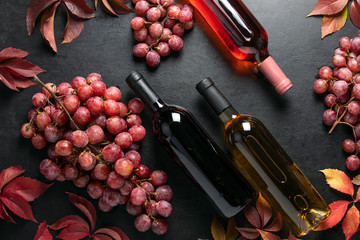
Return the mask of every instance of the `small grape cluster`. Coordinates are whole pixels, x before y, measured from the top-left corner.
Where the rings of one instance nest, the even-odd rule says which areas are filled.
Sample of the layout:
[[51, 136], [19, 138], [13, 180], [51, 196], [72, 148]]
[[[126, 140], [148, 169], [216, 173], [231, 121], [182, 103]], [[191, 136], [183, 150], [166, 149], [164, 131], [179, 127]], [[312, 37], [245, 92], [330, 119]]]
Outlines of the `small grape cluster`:
[[193, 14], [194, 14], [194, 10], [192, 6], [188, 4], [183, 5], [179, 4], [174, 5], [174, 0], [131, 0], [135, 5], [135, 10], [138, 14], [147, 16], [146, 17], [138, 16], [134, 17], [131, 22], [131, 26], [134, 31], [133, 36], [136, 41], [141, 42], [134, 46], [133, 51], [134, 57], [146, 57], [146, 63], [151, 67], [155, 68], [160, 64], [161, 56], [163, 57], [168, 56], [172, 51], [180, 51], [184, 45], [183, 39], [181, 38], [186, 30], [192, 29], [194, 25]]
[[43, 149], [49, 144], [47, 159], [42, 160], [39, 167], [41, 173], [49, 180], [72, 181], [76, 187], [87, 188], [87, 192], [90, 197], [98, 200], [99, 209], [105, 212], [120, 204], [126, 204], [126, 209], [129, 214], [136, 216], [135, 226], [141, 233], [150, 229], [157, 234], [163, 234], [167, 232], [168, 226], [165, 220], [156, 216], [167, 217], [172, 214], [172, 206], [169, 202], [172, 198], [172, 189], [166, 184], [167, 175], [164, 171], [158, 170], [150, 172], [147, 166], [141, 164], [141, 156], [139, 152], [140, 142], [146, 135], [146, 131], [138, 114], [143, 110], [145, 104], [138, 98], [132, 98], [126, 106], [121, 100], [121, 90], [115, 86], [107, 87], [99, 73], [92, 73], [85, 78], [79, 76], [74, 78], [71, 84], [64, 82], [57, 86], [52, 83], [43, 84], [36, 76], [35, 80], [43, 87], [41, 92], [34, 94], [32, 98], [33, 108], [28, 111], [28, 122], [22, 125], [21, 134], [26, 138], [30, 138], [33, 145], [36, 149]]
[[346, 152], [352, 154], [346, 160], [346, 167], [352, 171], [359, 169], [360, 165], [360, 160], [358, 156], [360, 149], [360, 31], [358, 35], [351, 39], [344, 37], [340, 38], [339, 43], [339, 47], [334, 52], [332, 62], [335, 68], [333, 70], [327, 66], [320, 68], [319, 73], [320, 79], [315, 80], [313, 87], [314, 91], [318, 94], [328, 93], [323, 101], [328, 108], [323, 115], [323, 121], [326, 126], [331, 126], [330, 133], [331, 133], [337, 124], [346, 124], [352, 128], [354, 139], [347, 139], [342, 142], [342, 149]]

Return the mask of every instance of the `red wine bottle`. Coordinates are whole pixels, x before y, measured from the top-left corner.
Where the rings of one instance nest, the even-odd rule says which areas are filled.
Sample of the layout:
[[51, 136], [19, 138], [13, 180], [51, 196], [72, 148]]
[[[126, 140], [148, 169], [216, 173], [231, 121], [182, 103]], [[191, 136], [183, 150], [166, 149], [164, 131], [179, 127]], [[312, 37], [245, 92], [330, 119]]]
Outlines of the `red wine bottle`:
[[198, 11], [223, 43], [236, 59], [257, 63], [260, 70], [271, 83], [279, 94], [283, 94], [292, 87], [291, 81], [288, 79], [280, 68], [269, 54], [268, 49], [268, 38], [267, 33], [265, 30], [255, 17], [241, 0], [189, 0], [191, 3]]
[[262, 194], [272, 207], [276, 211], [280, 212], [282, 218], [288, 225], [293, 233], [298, 236], [305, 235], [318, 226], [330, 213], [330, 209], [324, 200], [295, 163], [291, 159], [267, 129], [261, 121], [254, 117], [249, 115], [240, 114], [234, 109], [230, 103], [218, 89], [210, 78], [207, 78], [197, 84], [196, 88], [203, 96], [216, 113], [224, 125], [225, 130], [224, 137], [225, 144], [227, 148], [231, 153], [238, 170], [248, 181], [254, 189]]
[[136, 71], [127, 77], [126, 82], [130, 87], [142, 100], [153, 115], [153, 131], [155, 135], [165, 148], [176, 161], [186, 172], [207, 194], [215, 204], [223, 215], [227, 217], [231, 217], [237, 214], [251, 199], [254, 194], [247, 183], [241, 175], [237, 174], [233, 171], [234, 167], [229, 159], [225, 154], [208, 135], [189, 112], [182, 107], [171, 105], [167, 105], [154, 91], [139, 72]]

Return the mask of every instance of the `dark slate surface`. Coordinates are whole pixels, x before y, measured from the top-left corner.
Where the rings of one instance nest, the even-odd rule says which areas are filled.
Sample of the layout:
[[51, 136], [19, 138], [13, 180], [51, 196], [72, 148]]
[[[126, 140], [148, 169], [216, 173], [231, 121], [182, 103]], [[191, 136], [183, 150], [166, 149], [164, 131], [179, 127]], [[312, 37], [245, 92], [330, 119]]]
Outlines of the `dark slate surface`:
[[[25, 23], [26, 11], [30, 0], [5, 1], [0, 0], [0, 49], [11, 46], [30, 52], [28, 59], [48, 71], [38, 76], [45, 82], [58, 83], [69, 80], [78, 75], [85, 76], [92, 72], [101, 73], [106, 84], [120, 86], [125, 102], [135, 96], [125, 84], [125, 77], [136, 69], [142, 72], [152, 86], [166, 102], [180, 105], [190, 110], [209, 133], [222, 147], [222, 125], [195, 89], [195, 84], [205, 77], [211, 76], [218, 86], [240, 112], [253, 115], [261, 119], [279, 142], [307, 176], [328, 203], [345, 197], [329, 189], [320, 170], [326, 168], [334, 168], [345, 170], [345, 155], [340, 148], [343, 139], [351, 137], [350, 129], [340, 125], [330, 136], [322, 123], [322, 114], [325, 109], [321, 97], [312, 92], [312, 85], [321, 66], [331, 64], [332, 55], [340, 36], [355, 36], [358, 30], [348, 21], [344, 29], [322, 40], [320, 31], [321, 25], [321, 17], [305, 18], [315, 5], [316, 1], [275, 0], [269, 1], [245, 1], [267, 31], [269, 36], [269, 49], [273, 57], [292, 81], [295, 86], [284, 96], [279, 96], [267, 82], [246, 71], [224, 57], [209, 36], [197, 23], [194, 29], [184, 35], [185, 47], [182, 51], [164, 59], [157, 69], [149, 69], [143, 60], [135, 59], [132, 54], [133, 41], [130, 21], [134, 14], [123, 15], [118, 18], [109, 16], [100, 10], [97, 11], [97, 18], [86, 22], [83, 33], [70, 44], [60, 45], [61, 32], [65, 25], [65, 14], [63, 10], [58, 11], [55, 22], [55, 33], [58, 44], [58, 54], [54, 54], [41, 39], [38, 22], [32, 35], [28, 38]], [[216, 211], [206, 197], [172, 160], [151, 133], [151, 114], [146, 111], [141, 115], [148, 134], [141, 148], [143, 162], [153, 170], [158, 169], [165, 170], [169, 175], [168, 183], [174, 189], [173, 214], [169, 219], [169, 232], [164, 236], [155, 236], [152, 232], [138, 233], [133, 226], [134, 217], [127, 214], [123, 206], [118, 207], [110, 213], [98, 213], [97, 227], [112, 225], [122, 228], [130, 238], [138, 240], [163, 239], [175, 240], [184, 239], [211, 238], [210, 225]], [[13, 165], [21, 165], [26, 171], [25, 175], [47, 182], [38, 170], [39, 162], [46, 157], [46, 151], [36, 151], [27, 139], [22, 138], [19, 129], [26, 120], [27, 110], [31, 108], [31, 96], [40, 89], [34, 86], [17, 93], [0, 84], [0, 110], [1, 114], [0, 133], [1, 170]], [[68, 200], [65, 192], [68, 191], [85, 196], [85, 190], [74, 187], [71, 183], [56, 182], [43, 196], [32, 204], [35, 217], [39, 222], [46, 221], [51, 224], [56, 220], [68, 214], [80, 214]], [[35, 234], [38, 224], [16, 218], [18, 225], [0, 221], [0, 239], [32, 239]], [[343, 239], [343, 234], [339, 226], [329, 231], [310, 234], [303, 239]], [[238, 221], [238, 225], [245, 226], [245, 222]]]

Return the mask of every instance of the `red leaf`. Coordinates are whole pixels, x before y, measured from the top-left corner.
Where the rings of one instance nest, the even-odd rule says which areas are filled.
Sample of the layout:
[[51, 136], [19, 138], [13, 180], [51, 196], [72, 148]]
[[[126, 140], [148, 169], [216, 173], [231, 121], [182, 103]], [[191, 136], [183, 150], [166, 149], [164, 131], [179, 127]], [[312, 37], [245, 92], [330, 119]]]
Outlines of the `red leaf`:
[[352, 22], [356, 27], [360, 28], [360, 5], [354, 1], [353, 1], [350, 8], [350, 18]]
[[69, 225], [63, 229], [57, 237], [58, 238], [65, 240], [76, 240], [81, 239], [85, 237], [90, 235], [87, 229], [82, 226], [83, 225], [71, 224], [73, 225]]
[[26, 22], [28, 34], [29, 36], [32, 33], [35, 25], [35, 22], [40, 13], [45, 9], [54, 3], [60, 1], [58, 0], [31, 0], [29, 7], [27, 11]]
[[345, 7], [343, 11], [334, 15], [326, 16], [323, 17], [322, 26], [321, 24], [322, 38], [339, 30], [345, 25], [347, 18], [347, 8]]
[[23, 51], [19, 49], [9, 47], [4, 49], [0, 52], [0, 61], [1, 61], [12, 58], [22, 58], [26, 57], [29, 53], [25, 51]]
[[355, 201], [358, 202], [360, 201], [360, 187], [357, 192]]
[[117, 227], [113, 227], [114, 226], [110, 227], [106, 227], [115, 231], [120, 235], [121, 239], [122, 240], [130, 240], [128, 236], [119, 228]]
[[244, 209], [244, 212], [245, 216], [250, 223], [257, 228], [261, 228], [261, 223], [260, 219], [259, 214], [255, 208], [250, 206]]
[[282, 229], [282, 225], [281, 214], [279, 213], [278, 212], [275, 218], [272, 222], [268, 227], [263, 230], [265, 230], [269, 231], [274, 232], [280, 231]]
[[47, 228], [48, 225], [47, 224], [45, 220], [44, 222], [42, 222], [39, 226], [36, 234], [34, 238], [34, 240], [53, 240], [53, 238], [48, 229]]
[[104, 234], [110, 236], [112, 239], [117, 240], [122, 240], [121, 236], [115, 231], [113, 229], [107, 228], [102, 228], [98, 229], [95, 233], [96, 234]]
[[3, 69], [0, 65], [0, 80], [9, 88], [16, 91], [20, 91], [16, 88], [15, 80], [12, 77], [10, 73], [4, 68]]
[[259, 232], [263, 240], [281, 240], [280, 237], [273, 234], [269, 232], [268, 232], [258, 229]]
[[11, 75], [15, 83], [16, 87], [21, 88], [26, 88], [33, 85], [36, 85], [36, 83], [23, 76], [18, 74], [10, 69], [6, 69]]
[[0, 202], [0, 218], [4, 219], [4, 220], [9, 222], [16, 223], [11, 216], [10, 216], [5, 208], [5, 207], [1, 201]]
[[343, 10], [346, 6], [349, 0], [318, 0], [318, 1], [315, 7], [311, 13], [307, 16], [320, 15], [331, 15], [336, 14]]
[[121, 1], [117, 0], [108, 0], [109, 3], [112, 7], [114, 11], [118, 14], [125, 14], [133, 12], [133, 10], [129, 8], [124, 4]]
[[94, 240], [114, 240], [112, 238], [106, 235], [101, 234], [97, 234], [92, 236]]
[[224, 239], [228, 240], [232, 240], [237, 239], [235, 238], [239, 235], [235, 228], [236, 227], [236, 223], [234, 218], [231, 218], [228, 222], [228, 224], [226, 234], [226, 238]]
[[266, 200], [262, 197], [261, 193], [260, 191], [259, 196], [256, 202], [256, 207], [260, 217], [261, 218], [262, 228], [267, 224], [270, 219], [272, 215], [271, 207], [270, 206]]
[[343, 193], [351, 195], [352, 198], [354, 193], [354, 188], [352, 183], [349, 177], [342, 171], [335, 169], [323, 169], [325, 170], [320, 170], [325, 176], [327, 182], [330, 187]]
[[33, 201], [45, 192], [49, 187], [53, 185], [54, 184], [50, 184], [48, 185], [43, 183], [35, 179], [33, 179], [26, 177], [17, 177], [6, 185], [3, 190], [3, 196], [6, 196], [5, 197], [9, 194], [15, 194], [23, 198], [28, 202]]
[[117, 14], [112, 7], [108, 1], [109, 0], [101, 0], [100, 2], [102, 9], [106, 12], [111, 15], [117, 16]]
[[214, 239], [215, 240], [225, 240], [225, 232], [223, 227], [220, 222], [219, 222], [215, 216], [214, 217], [211, 226], [211, 232]]
[[347, 240], [351, 238], [356, 232], [359, 226], [359, 212], [357, 208], [356, 208], [354, 204], [349, 210], [346, 215], [342, 224], [343, 231], [345, 235], [345, 240]]
[[42, 72], [44, 72], [44, 70], [33, 64], [23, 59], [19, 58], [14, 58], [7, 60], [1, 64], [3, 66], [10, 69], [15, 72], [25, 77], [32, 77]]
[[34, 217], [33, 214], [31, 207], [26, 200], [19, 196], [15, 194], [8, 194], [5, 196], [1, 196], [1, 200], [7, 208], [20, 217], [24, 219], [29, 220], [36, 222], [37, 222]]
[[351, 202], [341, 200], [340, 201], [336, 201], [328, 205], [330, 206], [331, 212], [329, 216], [315, 229], [315, 231], [319, 231], [326, 230], [333, 227], [341, 221], [341, 220], [344, 216], [346, 212], [347, 208], [350, 203]]
[[237, 228], [236, 226], [236, 230], [244, 237], [248, 239], [255, 239], [260, 236], [260, 233], [256, 230], [258, 229], [248, 228]]
[[295, 236], [293, 235], [291, 231], [290, 231], [289, 235], [288, 240], [296, 240]]
[[70, 12], [73, 15], [79, 18], [84, 20], [94, 18], [95, 16], [94, 12], [91, 8], [87, 6], [84, 0], [62, 0], [66, 7]]
[[53, 224], [48, 227], [54, 230], [58, 230], [66, 227], [70, 225], [78, 225], [83, 227], [87, 229], [88, 233], [89, 231], [89, 226], [87, 222], [84, 219], [77, 215], [69, 215], [60, 219]]
[[85, 198], [72, 193], [67, 192], [67, 193], [69, 196], [69, 200], [79, 209], [88, 217], [90, 224], [91, 228], [91, 232], [93, 230], [96, 222], [96, 210], [92, 203]]
[[[0, 193], [2, 189], [6, 184], [14, 179], [25, 172], [20, 166], [13, 166], [3, 170], [0, 174]], [[0, 69], [1, 71], [1, 67]]]
[[57, 52], [57, 49], [54, 34], [54, 19], [56, 10], [60, 2], [56, 2], [46, 10], [42, 16], [41, 21], [41, 26], [40, 31], [44, 39], [47, 43], [53, 50], [55, 52]]
[[80, 20], [73, 18], [67, 11], [67, 24], [65, 29], [62, 35], [63, 40], [62, 44], [65, 43], [69, 43], [74, 39], [80, 35], [84, 27], [84, 20]]

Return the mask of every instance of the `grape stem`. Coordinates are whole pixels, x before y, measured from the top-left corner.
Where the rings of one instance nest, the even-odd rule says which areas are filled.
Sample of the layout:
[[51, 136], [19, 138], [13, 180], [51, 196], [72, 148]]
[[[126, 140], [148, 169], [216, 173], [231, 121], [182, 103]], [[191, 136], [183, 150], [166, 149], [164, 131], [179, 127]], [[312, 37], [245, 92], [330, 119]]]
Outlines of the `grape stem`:
[[81, 130], [72, 118], [70, 114], [60, 101], [58, 100], [56, 95], [35, 75], [33, 77], [36, 83], [40, 85], [46, 89], [52, 96], [55, 102], [59, 104], [64, 112], [66, 113], [69, 119], [73, 124], [76, 128], [77, 130]]

